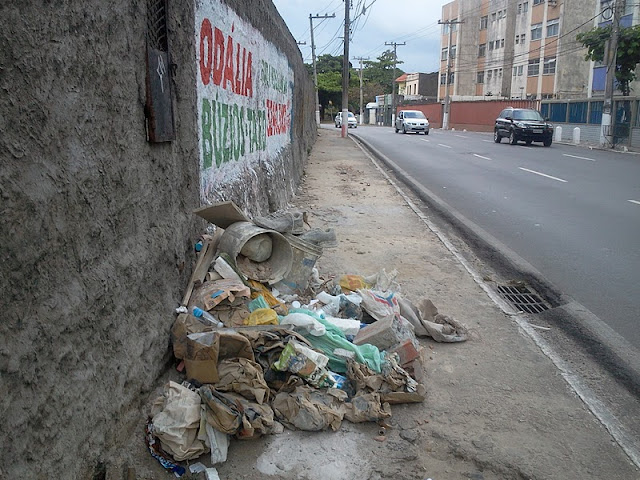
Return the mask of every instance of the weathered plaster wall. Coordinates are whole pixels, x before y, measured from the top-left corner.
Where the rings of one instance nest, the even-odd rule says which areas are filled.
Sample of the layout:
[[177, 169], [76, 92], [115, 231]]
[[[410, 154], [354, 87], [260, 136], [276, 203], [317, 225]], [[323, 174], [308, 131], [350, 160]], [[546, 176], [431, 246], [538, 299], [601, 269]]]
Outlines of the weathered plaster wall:
[[[139, 416], [138, 407], [169, 359], [168, 332], [193, 262], [192, 243], [203, 226], [190, 212], [201, 204], [201, 154], [199, 112], [196, 13], [207, 1], [170, 2], [168, 21], [176, 137], [172, 143], [148, 144], [144, 119], [146, 2], [75, 0], [65, 2], [23, 1], [1, 2], [0, 13], [0, 190], [2, 221], [0, 229], [0, 312], [0, 419], [3, 441], [0, 450], [0, 478], [91, 478], [96, 466], [120, 440], [127, 438]], [[230, 1], [228, 13], [246, 28], [252, 27], [287, 60], [291, 117], [287, 139], [269, 155], [236, 176], [215, 177], [207, 199], [234, 199], [251, 214], [283, 206], [294, 191], [316, 132], [313, 120], [313, 90], [295, 42], [270, 1]], [[254, 69], [262, 59], [253, 57]]]

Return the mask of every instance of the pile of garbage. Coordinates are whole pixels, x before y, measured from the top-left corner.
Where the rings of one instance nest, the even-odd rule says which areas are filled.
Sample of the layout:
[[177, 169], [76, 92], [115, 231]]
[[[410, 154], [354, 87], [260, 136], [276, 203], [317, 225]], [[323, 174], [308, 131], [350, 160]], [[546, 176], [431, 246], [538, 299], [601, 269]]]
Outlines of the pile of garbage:
[[[467, 329], [457, 321], [439, 313], [433, 303], [424, 299], [417, 307], [397, 292], [396, 273], [383, 271], [371, 276], [345, 275], [323, 282], [314, 264], [324, 247], [338, 245], [333, 230], [308, 229], [303, 212], [281, 212], [249, 221], [231, 201], [195, 211], [217, 227], [214, 236], [205, 235], [196, 245], [198, 260], [170, 335], [178, 371], [185, 374], [183, 383], [169, 382], [153, 405], [145, 433], [150, 453], [165, 467], [179, 476], [187, 472], [181, 462], [194, 460], [209, 452], [211, 465], [226, 461], [230, 438], [247, 439], [283, 432], [285, 428], [311, 431], [338, 430], [343, 422], [383, 422], [391, 416], [391, 404], [421, 402], [425, 397], [424, 370], [418, 336], [430, 337], [437, 341], [456, 342], [467, 340]], [[205, 472], [208, 479], [219, 478], [215, 469], [198, 463], [190, 465], [191, 472]]]

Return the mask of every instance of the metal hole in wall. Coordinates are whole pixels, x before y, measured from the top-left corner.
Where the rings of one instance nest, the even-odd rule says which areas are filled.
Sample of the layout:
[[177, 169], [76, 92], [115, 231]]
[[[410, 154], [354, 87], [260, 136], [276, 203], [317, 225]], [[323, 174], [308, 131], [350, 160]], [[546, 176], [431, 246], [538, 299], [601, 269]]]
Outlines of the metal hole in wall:
[[519, 310], [524, 312], [533, 314], [540, 313], [549, 309], [549, 306], [544, 302], [540, 296], [533, 292], [527, 287], [523, 285], [499, 285], [497, 288], [498, 293], [506, 300]]
[[156, 49], [164, 52], [168, 51], [167, 26], [167, 15], [166, 0], [147, 0], [147, 32], [148, 40], [151, 46]]

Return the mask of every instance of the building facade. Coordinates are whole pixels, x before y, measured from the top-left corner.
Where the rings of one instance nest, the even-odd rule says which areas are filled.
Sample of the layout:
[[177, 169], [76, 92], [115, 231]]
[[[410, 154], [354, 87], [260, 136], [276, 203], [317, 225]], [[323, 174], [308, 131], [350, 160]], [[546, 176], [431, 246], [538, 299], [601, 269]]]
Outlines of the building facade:
[[[443, 6], [442, 15], [441, 57], [438, 99], [445, 99], [448, 90], [452, 100], [466, 100], [489, 99], [493, 97], [512, 99], [560, 99], [604, 96], [606, 67], [583, 60], [587, 50], [576, 39], [576, 35], [611, 21], [613, 0], [456, 0]], [[621, 16], [621, 26], [630, 26], [639, 23], [640, 4], [627, 0]], [[640, 81], [631, 86], [640, 87]]]

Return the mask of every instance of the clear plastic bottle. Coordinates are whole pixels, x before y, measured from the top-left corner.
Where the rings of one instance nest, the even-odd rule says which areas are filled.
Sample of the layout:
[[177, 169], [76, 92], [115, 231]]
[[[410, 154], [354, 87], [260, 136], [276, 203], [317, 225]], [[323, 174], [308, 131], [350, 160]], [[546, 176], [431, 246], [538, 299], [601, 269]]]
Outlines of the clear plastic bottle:
[[193, 316], [203, 323], [207, 325], [212, 325], [220, 328], [224, 327], [224, 324], [218, 320], [212, 315], [206, 311], [203, 310], [195, 306], [191, 307], [191, 312]]

